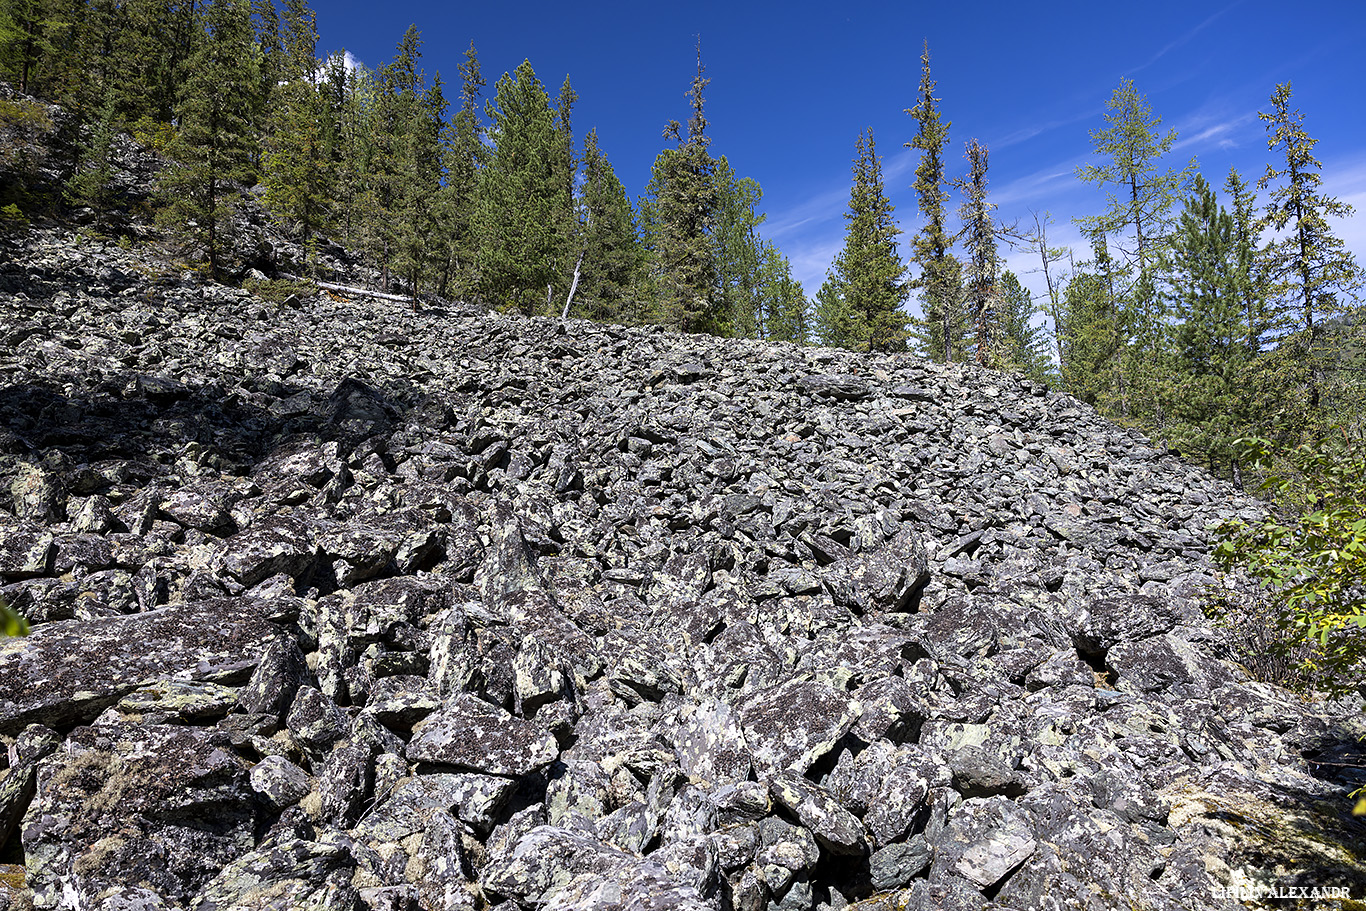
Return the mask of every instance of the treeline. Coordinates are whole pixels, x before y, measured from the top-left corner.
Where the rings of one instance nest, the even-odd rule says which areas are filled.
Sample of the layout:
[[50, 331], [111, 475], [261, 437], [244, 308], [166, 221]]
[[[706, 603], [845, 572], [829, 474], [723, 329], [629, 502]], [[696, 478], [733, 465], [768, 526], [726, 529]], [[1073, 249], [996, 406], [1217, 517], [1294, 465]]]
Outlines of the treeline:
[[[1352, 208], [1323, 192], [1319, 162], [1287, 84], [1277, 86], [1262, 117], [1273, 159], [1253, 187], [1234, 169], [1223, 182], [1223, 200], [1199, 173], [1194, 159], [1176, 166], [1165, 163], [1178, 135], [1166, 130], [1129, 79], [1120, 84], [1107, 105], [1104, 128], [1091, 132], [1097, 163], [1079, 168], [1078, 177], [1106, 192], [1107, 211], [1076, 220], [1091, 248], [1082, 254], [1050, 243], [1051, 216], [1042, 212], [1027, 226], [998, 222], [988, 196], [988, 149], [974, 138], [965, 143], [966, 174], [948, 177], [949, 122], [942, 117], [926, 44], [916, 104], [908, 110], [917, 132], [904, 146], [920, 152], [914, 187], [922, 226], [910, 241], [909, 269], [896, 250], [899, 231], [883, 185], [871, 131], [859, 136], [845, 245], [815, 299], [816, 336], [827, 343], [865, 350], [914, 350], [938, 363], [965, 362], [1014, 371], [1059, 386], [1119, 421], [1136, 426], [1231, 479], [1240, 480], [1238, 439], [1256, 436], [1290, 447], [1343, 427], [1358, 442], [1366, 425], [1366, 324], [1359, 301], [1363, 274], [1329, 220], [1351, 216]], [[1045, 292], [1035, 300], [1002, 262], [1005, 249], [1025, 250], [1036, 262]], [[918, 294], [921, 314], [913, 319], [902, 308], [912, 293]], [[951, 190], [960, 195], [956, 224], [949, 217]]]
[[800, 341], [808, 335], [807, 301], [784, 256], [760, 236], [762, 188], [711, 153], [703, 97], [707, 83], [699, 55], [687, 125], [671, 121], [645, 197], [633, 206], [592, 129], [578, 141], [571, 122], [577, 96], [567, 76], [553, 101], [528, 61], [498, 79], [489, 100], [474, 45], [466, 52], [452, 100], [441, 77], [423, 71], [421, 35], [414, 26], [403, 37], [392, 60], [373, 71], [348, 65], [342, 53], [319, 60], [316, 16], [303, 0], [207, 0], [0, 0], [0, 75], [25, 92], [62, 104], [86, 125], [80, 165], [66, 192], [70, 204], [105, 205], [114, 136], [125, 131], [162, 152], [173, 162], [161, 184], [160, 221], [193, 243], [215, 275], [221, 273], [234, 208], [247, 192], [255, 192], [277, 222], [307, 245], [327, 237], [366, 257], [386, 290], [476, 300], [528, 314], [560, 314], [573, 293], [569, 314], [631, 323], [660, 322], [686, 330]]

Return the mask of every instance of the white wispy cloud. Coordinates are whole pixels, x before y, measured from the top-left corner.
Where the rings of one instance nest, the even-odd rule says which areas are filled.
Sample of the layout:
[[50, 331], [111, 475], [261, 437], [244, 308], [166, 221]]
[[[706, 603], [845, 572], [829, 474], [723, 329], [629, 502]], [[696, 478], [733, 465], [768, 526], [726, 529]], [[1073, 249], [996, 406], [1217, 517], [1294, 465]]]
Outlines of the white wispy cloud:
[[1228, 12], [1241, 4], [1242, 0], [1236, 1], [1211, 15], [1194, 27], [1166, 44], [1146, 61], [1140, 65], [1128, 71], [1130, 74], [1139, 72], [1151, 66], [1171, 51], [1189, 42], [1197, 35]]

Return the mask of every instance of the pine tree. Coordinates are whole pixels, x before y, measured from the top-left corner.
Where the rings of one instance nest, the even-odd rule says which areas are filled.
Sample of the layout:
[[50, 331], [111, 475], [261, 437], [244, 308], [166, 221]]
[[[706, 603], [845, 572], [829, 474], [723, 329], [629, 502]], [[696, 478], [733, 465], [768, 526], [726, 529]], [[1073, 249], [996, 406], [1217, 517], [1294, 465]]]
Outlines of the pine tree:
[[581, 194], [582, 228], [582, 272], [580, 286], [574, 300], [574, 311], [595, 320], [638, 322], [645, 316], [633, 307], [634, 292], [643, 260], [643, 250], [640, 244], [631, 206], [624, 189], [599, 145], [596, 129], [586, 135], [584, 157], [584, 181]]
[[251, 164], [255, 156], [256, 138], [250, 119], [259, 85], [254, 52], [250, 7], [245, 0], [210, 0], [204, 11], [202, 37], [188, 64], [189, 75], [176, 110], [179, 128], [170, 151], [175, 163], [163, 180], [162, 188], [167, 201], [161, 219], [179, 228], [203, 248], [211, 276], [219, 276], [226, 223], [243, 188], [255, 182]]
[[916, 119], [918, 126], [917, 137], [904, 145], [922, 152], [914, 186], [920, 211], [926, 223], [911, 241], [911, 259], [920, 270], [910, 287], [920, 292], [922, 317], [916, 321], [918, 342], [924, 354], [932, 360], [946, 363], [962, 359], [966, 329], [960, 306], [959, 265], [951, 253], [953, 241], [947, 227], [946, 203], [949, 195], [946, 189], [944, 150], [948, 143], [950, 122], [942, 120], [934, 93], [936, 86], [930, 75], [930, 56], [926, 40], [922, 55], [922, 70], [917, 105], [905, 112]]
[[491, 303], [512, 308], [529, 315], [542, 308], [547, 289], [562, 278], [564, 226], [557, 221], [569, 210], [568, 192], [559, 163], [562, 147], [550, 101], [528, 60], [523, 62], [512, 75], [504, 74], [495, 85], [495, 96], [488, 110], [492, 148], [488, 163], [480, 170], [473, 232], [481, 241], [478, 264], [482, 296]]
[[709, 82], [704, 76], [699, 44], [697, 69], [689, 94], [693, 110], [685, 134], [678, 121], [670, 121], [663, 136], [676, 142], [677, 148], [663, 150], [655, 160], [643, 215], [655, 267], [661, 320], [683, 332], [717, 332], [722, 329], [724, 317], [713, 235], [720, 199], [715, 180], [716, 160], [710, 156], [703, 93]]
[[1074, 274], [1064, 290], [1060, 373], [1066, 392], [1113, 415], [1125, 416], [1125, 390], [1122, 372], [1124, 345], [1127, 336], [1126, 315], [1118, 304], [1116, 285], [1122, 278], [1121, 268], [1110, 255], [1106, 236], [1100, 235], [1093, 240], [1093, 256], [1089, 270], [1081, 269]]
[[974, 139], [968, 143], [966, 155], [969, 162], [968, 177], [959, 184], [964, 197], [959, 212], [963, 226], [962, 234], [969, 257], [965, 299], [974, 325], [976, 342], [976, 363], [981, 366], [994, 366], [995, 336], [998, 326], [995, 308], [998, 295], [996, 286], [997, 260], [996, 228], [990, 212], [995, 206], [987, 202], [988, 150]]
[[900, 233], [893, 218], [894, 208], [885, 195], [880, 164], [872, 131], [867, 130], [859, 135], [847, 222], [845, 245], [832, 267], [829, 294], [838, 295], [847, 311], [839, 316], [852, 322], [852, 332], [839, 331], [844, 346], [870, 351], [896, 351], [905, 349], [907, 318], [901, 308], [908, 296], [908, 286], [902, 281], [905, 270], [897, 252], [896, 236]]
[[1293, 337], [1282, 343], [1292, 345], [1303, 374], [1297, 385], [1303, 385], [1306, 397], [1306, 419], [1312, 426], [1320, 420], [1325, 354], [1320, 346], [1323, 318], [1344, 312], [1358, 295], [1363, 275], [1342, 240], [1334, 235], [1327, 219], [1350, 217], [1353, 207], [1321, 192], [1320, 162], [1312, 156], [1316, 142], [1304, 131], [1302, 113], [1290, 109], [1291, 84], [1278, 84], [1272, 96], [1272, 111], [1259, 113], [1268, 130], [1268, 149], [1282, 153], [1286, 167], [1269, 166], [1257, 185], [1261, 190], [1284, 178], [1284, 183], [1273, 188], [1264, 215], [1265, 226], [1282, 236], [1270, 244], [1263, 255], [1270, 294], [1279, 305], [1280, 323]]

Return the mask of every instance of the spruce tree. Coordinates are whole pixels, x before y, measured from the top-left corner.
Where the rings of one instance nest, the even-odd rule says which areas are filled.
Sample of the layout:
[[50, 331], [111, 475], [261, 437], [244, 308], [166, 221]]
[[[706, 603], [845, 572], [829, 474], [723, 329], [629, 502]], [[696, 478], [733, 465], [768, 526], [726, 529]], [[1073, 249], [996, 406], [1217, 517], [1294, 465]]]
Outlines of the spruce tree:
[[886, 196], [872, 129], [861, 132], [857, 142], [853, 185], [846, 220], [845, 246], [835, 261], [828, 284], [832, 293], [844, 302], [837, 310], [840, 319], [852, 321], [852, 332], [838, 331], [844, 346], [867, 351], [897, 351], [905, 349], [907, 318], [901, 308], [907, 298], [909, 289], [903, 279], [905, 268], [898, 255], [896, 237], [900, 233], [893, 218], [894, 208]]
[[714, 177], [719, 200], [714, 227], [715, 257], [722, 300], [722, 314], [717, 327], [727, 335], [750, 338], [764, 337], [764, 313], [759, 298], [761, 265], [763, 253], [757, 229], [766, 217], [757, 210], [762, 197], [762, 189], [753, 178], [739, 178], [723, 155], [718, 161]]
[[677, 121], [670, 121], [663, 136], [676, 142], [678, 147], [664, 150], [656, 157], [647, 191], [649, 199], [644, 216], [656, 273], [659, 319], [683, 332], [718, 332], [723, 328], [724, 316], [713, 235], [720, 199], [714, 176], [717, 163], [710, 153], [703, 93], [710, 80], [704, 78], [699, 45], [697, 69], [689, 94], [693, 111], [685, 131]]
[[595, 320], [626, 322], [639, 322], [644, 316], [634, 303], [636, 286], [644, 255], [638, 236], [632, 208], [621, 183], [601, 148], [594, 128], [586, 135], [584, 155], [584, 179], [580, 202], [583, 219], [581, 281], [574, 300], [574, 312]]
[[494, 98], [488, 109], [492, 147], [488, 161], [479, 174], [473, 234], [480, 239], [478, 266], [483, 298], [496, 306], [514, 308], [529, 315], [542, 310], [547, 288], [562, 278], [564, 227], [559, 221], [569, 209], [568, 190], [560, 163], [563, 145], [549, 100], [529, 61], [522, 62], [512, 75], [505, 73], [496, 84]]
[[446, 178], [438, 196], [438, 224], [444, 256], [437, 293], [444, 295], [449, 292], [463, 300], [476, 290], [476, 262], [479, 244], [473, 226], [479, 172], [488, 156], [483, 127], [479, 117], [479, 96], [486, 83], [482, 76], [475, 46], [471, 41], [459, 70], [461, 82], [459, 107], [447, 131], [443, 150]]
[[245, 0], [210, 0], [203, 13], [201, 38], [188, 64], [189, 76], [176, 109], [179, 128], [170, 150], [174, 162], [161, 183], [166, 204], [160, 218], [183, 232], [203, 249], [211, 276], [218, 277], [228, 219], [244, 188], [254, 183], [253, 163], [257, 138], [250, 119], [259, 85], [250, 8]]
[[280, 84], [276, 86], [264, 148], [261, 180], [265, 188], [264, 203], [278, 221], [296, 230], [305, 242], [332, 227], [336, 175], [332, 158], [333, 113], [317, 83], [316, 16], [302, 0], [286, 0], [282, 60], [278, 63]]
[[1327, 219], [1350, 217], [1353, 207], [1321, 192], [1320, 162], [1312, 155], [1317, 141], [1304, 132], [1302, 113], [1290, 108], [1291, 84], [1278, 84], [1271, 98], [1272, 111], [1259, 113], [1268, 131], [1268, 148], [1283, 155], [1284, 168], [1269, 165], [1257, 185], [1260, 190], [1284, 180], [1273, 188], [1264, 213], [1264, 225], [1280, 236], [1265, 250], [1264, 261], [1270, 295], [1276, 301], [1281, 329], [1292, 336], [1281, 344], [1293, 345], [1293, 359], [1303, 372], [1293, 385], [1303, 386], [1307, 423], [1314, 426], [1320, 421], [1325, 354], [1320, 344], [1324, 318], [1343, 313], [1358, 296], [1363, 274], [1342, 240], [1335, 236]]
[[958, 184], [964, 196], [959, 212], [962, 225], [962, 236], [969, 255], [965, 293], [969, 315], [973, 321], [976, 343], [976, 363], [980, 366], [994, 367], [997, 325], [996, 305], [998, 294], [996, 286], [997, 262], [996, 228], [990, 212], [995, 206], [987, 202], [988, 150], [974, 139], [968, 143], [966, 155], [969, 162], [968, 176]]
[[942, 120], [937, 104], [940, 99], [934, 95], [936, 84], [931, 78], [929, 49], [926, 40], [921, 58], [922, 68], [917, 104], [905, 112], [917, 120], [916, 137], [904, 145], [922, 152], [914, 187], [925, 224], [911, 241], [911, 259], [920, 270], [909, 287], [920, 292], [922, 315], [916, 322], [918, 342], [924, 354], [932, 360], [947, 363], [962, 359], [966, 329], [960, 306], [959, 266], [951, 253], [953, 240], [947, 228], [946, 203], [949, 195], [946, 189], [944, 150], [948, 143], [950, 122]]

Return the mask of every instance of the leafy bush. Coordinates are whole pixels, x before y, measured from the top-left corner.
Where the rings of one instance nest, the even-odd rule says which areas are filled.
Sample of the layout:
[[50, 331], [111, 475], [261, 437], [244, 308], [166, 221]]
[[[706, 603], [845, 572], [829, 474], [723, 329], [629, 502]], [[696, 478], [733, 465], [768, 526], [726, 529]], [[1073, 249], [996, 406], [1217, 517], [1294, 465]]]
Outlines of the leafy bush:
[[1341, 446], [1304, 444], [1274, 461], [1272, 443], [1257, 438], [1238, 441], [1247, 463], [1267, 474], [1261, 488], [1274, 494], [1280, 509], [1254, 525], [1237, 520], [1221, 525], [1214, 559], [1226, 568], [1240, 568], [1260, 584], [1271, 600], [1271, 613], [1279, 629], [1293, 642], [1311, 646], [1304, 654], [1304, 671], [1325, 690], [1343, 692], [1359, 683], [1366, 651], [1366, 515], [1366, 456], [1360, 443], [1346, 438]]
[[22, 636], [28, 634], [28, 626], [24, 618], [12, 610], [4, 601], [0, 599], [0, 636]]

